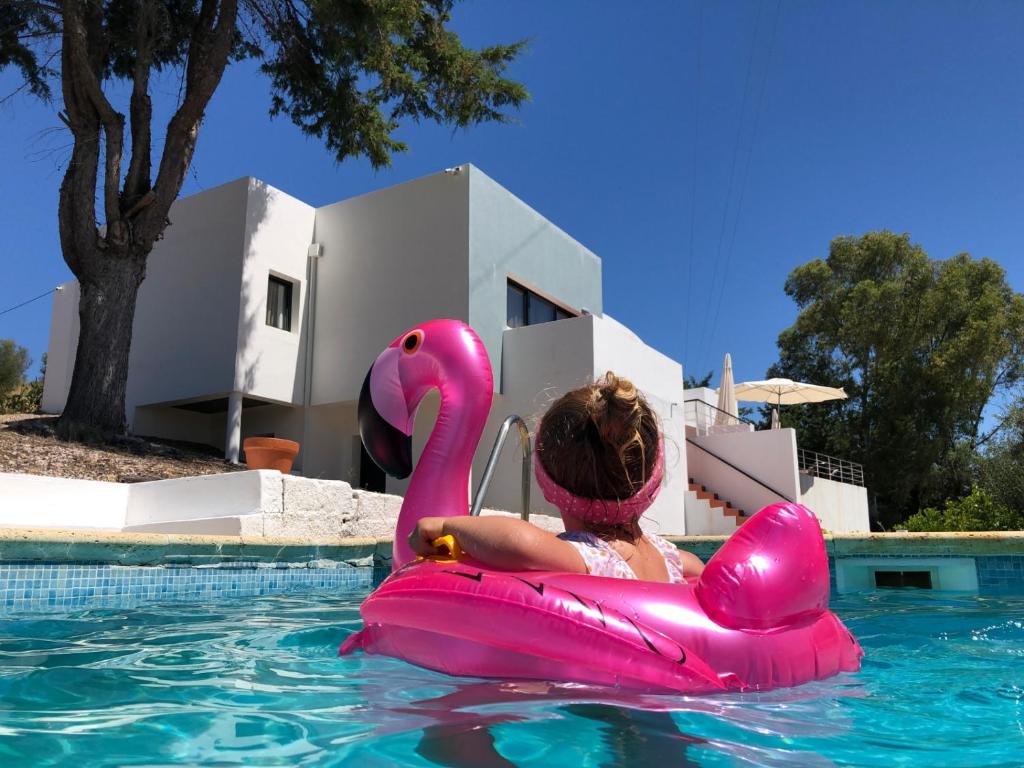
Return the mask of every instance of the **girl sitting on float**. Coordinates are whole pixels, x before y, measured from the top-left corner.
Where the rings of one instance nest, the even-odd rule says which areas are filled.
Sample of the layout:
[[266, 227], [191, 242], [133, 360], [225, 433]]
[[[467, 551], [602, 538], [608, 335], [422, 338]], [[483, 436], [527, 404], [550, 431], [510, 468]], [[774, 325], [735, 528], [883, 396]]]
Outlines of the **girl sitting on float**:
[[660, 536], [642, 533], [638, 520], [658, 495], [664, 472], [664, 446], [657, 418], [647, 402], [630, 381], [610, 372], [592, 385], [573, 390], [556, 401], [542, 418], [536, 437], [535, 470], [544, 498], [559, 509], [566, 531], [557, 536], [522, 520], [498, 517], [422, 517], [409, 538], [410, 547], [419, 555], [442, 554], [431, 542], [445, 535], [453, 535], [465, 553], [479, 562], [497, 569], [555, 571], [673, 583], [701, 574], [703, 563], [693, 554], [681, 551]]

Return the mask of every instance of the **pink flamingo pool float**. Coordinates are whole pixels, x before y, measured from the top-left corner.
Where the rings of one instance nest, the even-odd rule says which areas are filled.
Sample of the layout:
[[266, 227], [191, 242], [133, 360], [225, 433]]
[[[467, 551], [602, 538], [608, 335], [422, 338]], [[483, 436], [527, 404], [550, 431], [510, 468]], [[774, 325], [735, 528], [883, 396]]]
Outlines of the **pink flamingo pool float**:
[[387, 473], [404, 478], [412, 471], [411, 438], [417, 407], [426, 393], [437, 387], [441, 398], [440, 413], [408, 487], [395, 532], [392, 573], [361, 606], [365, 627], [343, 642], [341, 655], [358, 650], [395, 657], [451, 675], [577, 682], [656, 692], [698, 693], [762, 690], [796, 685], [859, 669], [862, 650], [854, 637], [827, 607], [829, 596], [828, 562], [818, 521], [804, 506], [789, 503], [770, 505], [751, 517], [712, 557], [701, 576], [684, 584], [666, 584], [564, 573], [498, 571], [467, 559], [417, 560], [406, 542], [419, 517], [467, 515], [470, 466], [492, 405], [493, 377], [485, 348], [471, 328], [457, 320], [432, 320], [403, 334], [378, 356], [365, 379], [359, 403], [360, 431], [369, 454]]

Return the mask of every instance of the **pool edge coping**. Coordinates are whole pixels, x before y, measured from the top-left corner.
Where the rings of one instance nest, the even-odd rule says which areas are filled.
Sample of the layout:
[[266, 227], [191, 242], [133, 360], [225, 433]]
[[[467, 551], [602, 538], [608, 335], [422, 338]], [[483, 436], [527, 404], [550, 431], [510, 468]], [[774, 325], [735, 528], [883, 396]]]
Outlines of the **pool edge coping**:
[[[299, 537], [274, 537], [125, 532], [97, 529], [0, 528], [0, 562], [53, 562], [108, 563], [128, 565], [178, 565], [239, 562], [244, 563], [342, 561], [360, 565], [383, 564], [391, 560], [393, 537], [327, 537], [314, 539]], [[831, 557], [1024, 555], [1024, 532], [898, 533], [824, 534], [826, 550]], [[726, 540], [727, 536], [689, 536], [667, 535], [666, 539], [681, 548], [692, 549], [702, 556], [712, 554]]]

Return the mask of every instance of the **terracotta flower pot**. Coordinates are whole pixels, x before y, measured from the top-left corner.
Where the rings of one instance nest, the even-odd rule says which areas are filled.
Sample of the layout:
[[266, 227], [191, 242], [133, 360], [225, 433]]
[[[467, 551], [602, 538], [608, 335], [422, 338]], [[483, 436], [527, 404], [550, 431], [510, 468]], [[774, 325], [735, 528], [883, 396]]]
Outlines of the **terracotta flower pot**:
[[247, 466], [251, 469], [275, 469], [287, 475], [291, 470], [294, 460], [298, 453], [300, 446], [297, 442], [285, 439], [262, 437], [252, 437], [244, 439], [243, 446]]

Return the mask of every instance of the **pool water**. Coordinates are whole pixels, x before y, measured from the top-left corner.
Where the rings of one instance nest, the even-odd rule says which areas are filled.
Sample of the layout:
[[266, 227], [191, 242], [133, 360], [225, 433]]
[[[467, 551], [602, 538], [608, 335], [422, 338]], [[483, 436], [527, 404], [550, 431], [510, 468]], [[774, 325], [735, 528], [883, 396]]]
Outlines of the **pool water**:
[[867, 653], [862, 672], [794, 689], [758, 694], [699, 697], [641, 696], [607, 689], [454, 679], [382, 657], [335, 657], [339, 641], [360, 626], [358, 607], [363, 595], [310, 595], [227, 600], [214, 604], [175, 603], [131, 609], [0, 618], [0, 765], [155, 765], [552, 766], [655, 765], [742, 766], [1020, 766], [1024, 761], [1024, 597], [986, 597], [894, 591], [840, 599], [834, 604]]

